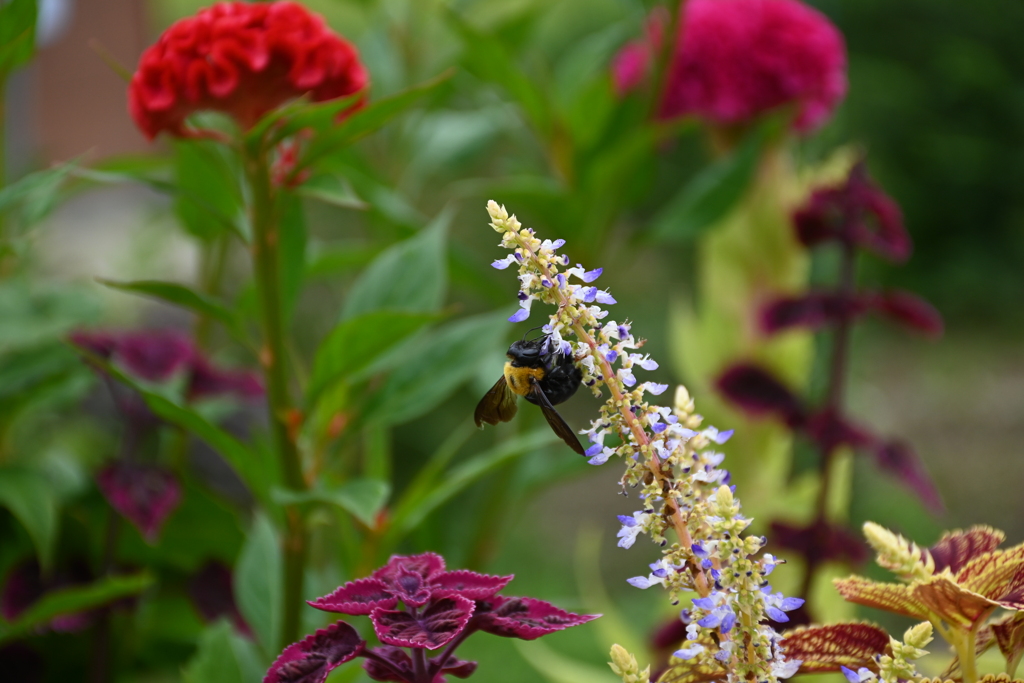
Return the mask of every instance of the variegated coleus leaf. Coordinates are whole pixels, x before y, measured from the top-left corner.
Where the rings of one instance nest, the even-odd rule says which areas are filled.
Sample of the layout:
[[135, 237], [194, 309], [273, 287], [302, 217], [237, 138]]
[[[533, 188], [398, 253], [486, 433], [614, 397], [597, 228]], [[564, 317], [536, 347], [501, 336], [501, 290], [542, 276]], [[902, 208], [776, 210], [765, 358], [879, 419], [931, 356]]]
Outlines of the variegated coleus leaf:
[[362, 653], [366, 644], [352, 627], [342, 620], [325, 629], [322, 629], [300, 641], [287, 647], [271, 666], [262, 683], [323, 683], [332, 670]]
[[968, 562], [956, 575], [956, 582], [967, 590], [974, 592], [998, 603], [1008, 609], [1020, 610], [1024, 609], [1024, 543], [1006, 550], [997, 550], [987, 553]]
[[839, 593], [848, 601], [921, 620], [927, 620], [929, 612], [927, 607], [915, 596], [910, 585], [891, 583], [881, 583], [857, 576], [853, 576], [843, 579], [836, 579], [834, 583]]
[[869, 623], [855, 622], [806, 627], [785, 633], [782, 643], [787, 660], [802, 660], [798, 673], [840, 672], [840, 667], [844, 666], [855, 671], [862, 667], [877, 670], [874, 656], [888, 653], [891, 638], [886, 631], [880, 627]]
[[991, 527], [985, 526], [976, 526], [964, 531], [960, 530], [944, 533], [937, 543], [928, 549], [928, 553], [933, 557], [936, 574], [947, 568], [955, 575], [970, 561], [984, 554], [994, 551], [1005, 539], [1004, 533]]
[[1018, 658], [1024, 649], [1024, 613], [1019, 612], [1007, 616], [1000, 620], [993, 622], [990, 626], [994, 639], [1004, 657], [1008, 661]]
[[946, 576], [938, 576], [912, 586], [913, 596], [933, 614], [938, 616], [948, 623], [970, 630], [974, 625], [987, 618], [998, 607], [998, 603], [974, 592], [967, 590]]
[[1024, 680], [1016, 678], [1011, 678], [1007, 673], [1001, 673], [999, 674], [987, 674], [980, 679], [978, 683], [1024, 683]]

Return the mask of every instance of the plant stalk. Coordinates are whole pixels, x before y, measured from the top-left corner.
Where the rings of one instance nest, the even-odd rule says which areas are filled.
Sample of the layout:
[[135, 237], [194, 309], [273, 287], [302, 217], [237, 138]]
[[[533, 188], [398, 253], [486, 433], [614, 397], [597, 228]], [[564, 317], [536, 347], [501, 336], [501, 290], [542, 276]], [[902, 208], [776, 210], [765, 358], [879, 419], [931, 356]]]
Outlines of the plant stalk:
[[[274, 191], [270, 180], [267, 150], [261, 140], [244, 145], [244, 168], [250, 192], [250, 217], [253, 233], [252, 253], [253, 267], [263, 331], [263, 339], [259, 355], [264, 374], [271, 430], [286, 488], [296, 491], [307, 489], [298, 449], [288, 424], [293, 408], [289, 392], [285, 360], [285, 322], [281, 294], [282, 288], [278, 247], [280, 239]], [[308, 552], [307, 534], [303, 517], [297, 506], [285, 506], [286, 529], [283, 541], [284, 570], [283, 575], [281, 648], [298, 640], [300, 635], [300, 618], [303, 594], [303, 575]]]

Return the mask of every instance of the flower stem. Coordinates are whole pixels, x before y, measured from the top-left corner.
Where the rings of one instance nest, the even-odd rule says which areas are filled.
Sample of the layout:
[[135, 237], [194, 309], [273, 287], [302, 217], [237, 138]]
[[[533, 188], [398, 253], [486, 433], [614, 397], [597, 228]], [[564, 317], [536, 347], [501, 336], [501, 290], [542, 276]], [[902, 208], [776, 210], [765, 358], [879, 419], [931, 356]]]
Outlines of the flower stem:
[[415, 683], [431, 683], [428, 670], [425, 652], [423, 648], [412, 648], [412, 658]]
[[[287, 422], [292, 409], [285, 364], [285, 324], [281, 295], [282, 288], [279, 259], [280, 234], [273, 187], [270, 181], [266, 148], [261, 140], [244, 145], [244, 168], [250, 192], [250, 216], [253, 232], [252, 254], [255, 280], [263, 331], [263, 341], [259, 355], [265, 378], [269, 417], [275, 448], [279, 458], [285, 486], [293, 491], [307, 488], [299, 453]], [[297, 506], [285, 506], [286, 527], [283, 542], [284, 561], [281, 647], [299, 639], [303, 586], [303, 574], [307, 556], [307, 536], [304, 520]]]

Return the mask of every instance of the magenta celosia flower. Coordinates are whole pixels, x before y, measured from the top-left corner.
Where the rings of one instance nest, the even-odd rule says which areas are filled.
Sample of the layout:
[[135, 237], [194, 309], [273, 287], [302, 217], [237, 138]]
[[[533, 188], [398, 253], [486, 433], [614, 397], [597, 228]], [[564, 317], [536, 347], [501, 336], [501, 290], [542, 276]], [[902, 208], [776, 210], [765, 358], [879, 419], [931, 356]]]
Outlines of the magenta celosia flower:
[[[600, 615], [579, 615], [567, 612], [539, 599], [496, 595], [514, 577], [485, 575], [465, 570], [446, 571], [443, 558], [431, 552], [414, 556], [394, 556], [371, 576], [346, 583], [331, 594], [308, 603], [321, 610], [353, 615], [368, 615], [382, 646], [368, 649], [350, 625], [340, 622], [286, 648], [267, 673], [263, 683], [322, 683], [334, 668], [355, 657], [365, 657], [364, 671], [374, 680], [413, 683], [443, 683], [446, 674], [464, 679], [475, 671], [477, 663], [455, 659], [454, 650], [471, 634], [481, 631], [501, 636], [530, 640], [592, 620]], [[436, 649], [447, 646], [439, 656], [428, 659], [419, 651]], [[412, 649], [412, 657], [401, 648]], [[416, 667], [416, 657], [424, 665]]]
[[366, 89], [369, 78], [354, 46], [330, 30], [320, 17], [297, 3], [284, 1], [268, 3], [220, 2], [172, 25], [143, 54], [129, 86], [129, 110], [137, 125], [150, 140], [163, 130], [175, 136], [186, 136], [185, 119], [200, 110], [216, 110], [232, 116], [244, 130], [249, 128], [265, 114], [289, 100], [308, 93], [313, 101], [324, 101], [353, 95]]
[[[744, 124], [773, 109], [786, 105], [795, 106], [794, 128], [803, 134], [822, 126], [845, 94], [847, 85], [845, 45], [841, 33], [824, 15], [797, 0], [689, 0], [685, 5], [677, 51], [672, 57], [659, 112], [664, 118], [694, 114], [720, 125]], [[625, 46], [616, 58], [612, 69], [618, 91], [622, 92], [636, 86], [650, 69], [652, 42], [657, 47], [661, 30], [655, 25], [646, 41]]]
[[115, 461], [98, 472], [96, 477], [98, 486], [113, 508], [129, 520], [150, 544], [155, 542], [164, 523], [180, 502], [182, 493], [181, 487], [173, 473], [161, 466], [128, 461]]

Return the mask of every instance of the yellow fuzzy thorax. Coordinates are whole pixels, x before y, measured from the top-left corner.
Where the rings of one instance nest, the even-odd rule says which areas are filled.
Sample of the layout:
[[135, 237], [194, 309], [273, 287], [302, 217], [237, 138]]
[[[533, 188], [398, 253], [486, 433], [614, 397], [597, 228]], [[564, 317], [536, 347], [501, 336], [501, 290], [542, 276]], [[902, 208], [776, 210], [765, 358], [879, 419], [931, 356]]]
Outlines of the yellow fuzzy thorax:
[[546, 371], [541, 367], [536, 368], [518, 367], [514, 367], [510, 362], [506, 362], [504, 369], [504, 375], [508, 386], [511, 391], [518, 395], [525, 396], [531, 392], [533, 381], [539, 382], [544, 376]]

